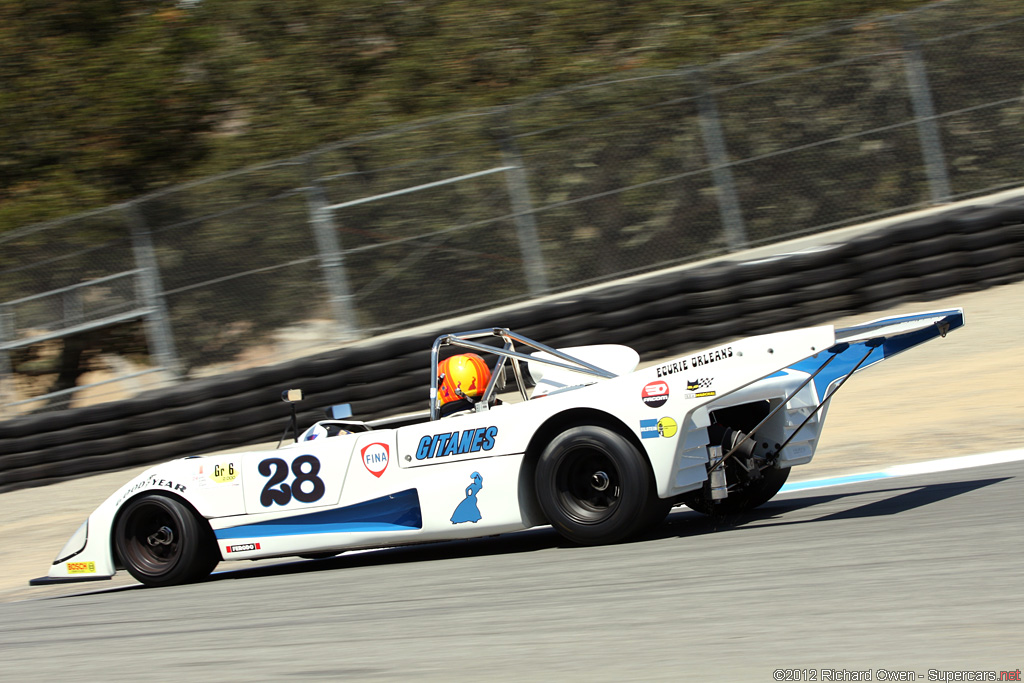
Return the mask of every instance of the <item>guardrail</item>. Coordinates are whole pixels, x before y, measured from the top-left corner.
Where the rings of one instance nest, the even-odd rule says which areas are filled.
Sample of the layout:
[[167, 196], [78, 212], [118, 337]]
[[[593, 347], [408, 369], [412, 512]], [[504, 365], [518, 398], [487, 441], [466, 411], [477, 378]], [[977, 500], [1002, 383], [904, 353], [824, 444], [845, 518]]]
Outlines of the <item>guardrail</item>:
[[[458, 323], [465, 329], [506, 326], [554, 347], [600, 342], [630, 344], [646, 359], [678, 353], [731, 338], [806, 325], [843, 314], [877, 310], [907, 300], [929, 300], [1015, 281], [1024, 277], [1024, 201], [961, 207], [900, 223], [811, 250], [750, 261], [719, 261], [688, 269], [658, 273], [562, 296], [542, 303], [473, 316]], [[278, 399], [283, 388], [299, 386], [307, 396], [299, 420], [307, 425], [320, 417], [321, 407], [347, 401], [362, 420], [426, 408], [431, 342], [450, 325], [446, 323], [279, 365], [187, 383], [118, 402], [0, 421], [0, 492], [79, 476], [276, 439], [287, 411]]]
[[[668, 70], [626, 69], [601, 82], [583, 82], [486, 108], [408, 122], [319, 146], [299, 155], [159, 189], [122, 203], [0, 233], [0, 302], [20, 302], [14, 317], [0, 314], [0, 416], [43, 411], [241, 369], [254, 362], [279, 362], [416, 325], [679, 265], [955, 200], [983, 196], [1024, 183], [1022, 104], [1024, 5], [1017, 0], [943, 0], [894, 15], [865, 17], [794, 34], [754, 52]], [[139, 316], [118, 319], [103, 308], [118, 301]], [[95, 380], [113, 375], [128, 381], [98, 389]], [[165, 371], [133, 376], [142, 366]], [[105, 353], [117, 341], [127, 353]], [[116, 277], [130, 268], [138, 277]]]

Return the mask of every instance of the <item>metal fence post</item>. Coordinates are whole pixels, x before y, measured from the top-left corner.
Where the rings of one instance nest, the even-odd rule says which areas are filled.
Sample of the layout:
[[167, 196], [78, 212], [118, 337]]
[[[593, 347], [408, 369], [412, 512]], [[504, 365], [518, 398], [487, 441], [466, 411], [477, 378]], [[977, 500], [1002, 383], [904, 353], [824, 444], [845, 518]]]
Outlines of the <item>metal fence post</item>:
[[716, 196], [718, 201], [729, 251], [736, 251], [747, 246], [747, 240], [741, 207], [735, 185], [716, 103], [702, 69], [696, 68], [690, 71], [691, 76], [697, 87], [698, 105], [698, 118], [703, 139], [716, 189]]
[[933, 203], [942, 203], [948, 201], [951, 195], [951, 189], [941, 141], [941, 135], [935, 115], [933, 102], [926, 68], [919, 43], [914, 33], [898, 18], [891, 19], [901, 38], [904, 66], [908, 82], [914, 114]]
[[[13, 386], [14, 375], [10, 357], [10, 350], [5, 347], [8, 340], [13, 341], [15, 337], [14, 326], [8, 323], [9, 318], [13, 318], [13, 314], [9, 313], [5, 304], [0, 302], [0, 405], [14, 402], [17, 398]], [[11, 330], [8, 338], [8, 329]]]
[[359, 338], [359, 328], [357, 314], [354, 305], [354, 298], [349, 288], [344, 258], [331, 209], [319, 181], [316, 177], [312, 154], [305, 158], [305, 166], [307, 177], [306, 195], [311, 225], [319, 254], [324, 284], [328, 293], [332, 314], [336, 323], [339, 340], [346, 341]]
[[150, 311], [145, 317], [145, 327], [147, 339], [157, 365], [166, 370], [174, 377], [180, 376], [181, 368], [175, 345], [171, 326], [150, 231], [139, 208], [135, 202], [130, 202], [122, 206], [131, 228], [133, 252], [139, 274], [137, 282], [144, 306]]
[[536, 297], [547, 293], [548, 289], [547, 275], [537, 233], [535, 217], [524, 165], [521, 153], [511, 133], [511, 125], [506, 121], [499, 129], [498, 142], [504, 166], [512, 167], [504, 174], [509, 194], [521, 252], [524, 263], [524, 274], [530, 295]]

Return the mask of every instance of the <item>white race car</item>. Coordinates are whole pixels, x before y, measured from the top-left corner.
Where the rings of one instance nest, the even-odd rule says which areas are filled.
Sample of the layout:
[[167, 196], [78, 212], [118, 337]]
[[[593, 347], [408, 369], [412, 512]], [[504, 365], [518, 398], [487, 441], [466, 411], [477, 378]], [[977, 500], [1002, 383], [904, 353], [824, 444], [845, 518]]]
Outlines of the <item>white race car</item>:
[[120, 488], [89, 516], [56, 557], [47, 576], [30, 581], [35, 584], [108, 578], [122, 567], [143, 584], [161, 586], [202, 579], [221, 561], [296, 555], [317, 558], [350, 550], [492, 535], [548, 524], [568, 540], [583, 544], [612, 543], [641, 534], [661, 522], [675, 504], [707, 513], [736, 513], [761, 505], [778, 493], [793, 466], [811, 462], [833, 392], [854, 372], [964, 325], [963, 310], [955, 309], [882, 319], [843, 330], [822, 326], [749, 337], [638, 370], [639, 354], [625, 346], [601, 345], [553, 349], [502, 328], [443, 335], [433, 345], [429, 412], [368, 422], [353, 421], [348, 406], [337, 406], [285, 448], [226, 455], [192, 456], [154, 466]]

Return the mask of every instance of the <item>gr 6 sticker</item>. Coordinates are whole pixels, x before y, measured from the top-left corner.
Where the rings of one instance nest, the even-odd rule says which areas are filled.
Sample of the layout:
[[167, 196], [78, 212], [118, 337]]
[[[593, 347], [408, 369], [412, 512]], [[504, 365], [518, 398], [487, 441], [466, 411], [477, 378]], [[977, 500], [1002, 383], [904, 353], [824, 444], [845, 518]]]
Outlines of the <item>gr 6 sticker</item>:
[[362, 459], [367, 470], [377, 478], [381, 478], [389, 463], [389, 445], [382, 443], [373, 443], [364, 447], [361, 451]]
[[237, 477], [238, 472], [236, 466], [232, 461], [227, 463], [214, 465], [212, 473], [210, 475], [210, 479], [217, 483], [229, 483], [234, 482]]
[[663, 381], [656, 381], [650, 383], [643, 387], [642, 392], [642, 401], [649, 407], [656, 408], [665, 404], [669, 398], [669, 385]]

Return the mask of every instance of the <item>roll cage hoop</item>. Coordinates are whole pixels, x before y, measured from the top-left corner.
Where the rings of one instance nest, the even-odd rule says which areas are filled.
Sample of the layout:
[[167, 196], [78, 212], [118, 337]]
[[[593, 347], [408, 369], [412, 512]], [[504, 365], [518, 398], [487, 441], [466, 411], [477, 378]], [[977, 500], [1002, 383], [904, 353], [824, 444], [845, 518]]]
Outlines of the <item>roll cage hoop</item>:
[[[432, 375], [430, 393], [430, 420], [439, 419], [439, 409], [437, 405], [437, 394], [439, 386], [438, 370], [440, 349], [446, 346], [455, 346], [478, 352], [498, 355], [498, 359], [491, 371], [491, 378], [476, 406], [477, 411], [487, 410], [495, 396], [507, 360], [511, 363], [512, 371], [523, 400], [529, 400], [521, 363], [523, 361], [541, 363], [595, 377], [609, 379], [618, 375], [568, 354], [535, 341], [505, 328], [496, 327], [485, 329], [446, 334], [438, 337], [432, 345], [431, 356]], [[501, 348], [474, 341], [483, 338], [497, 338], [503, 341]], [[551, 357], [530, 355], [516, 349], [516, 344], [544, 353]]]

